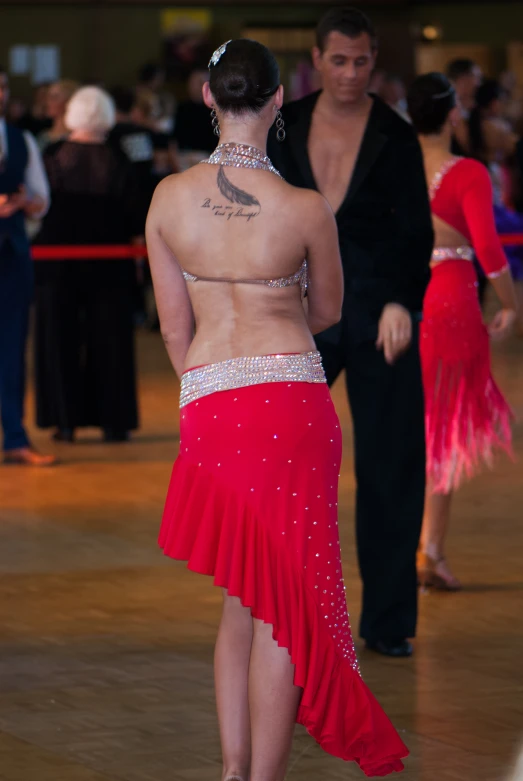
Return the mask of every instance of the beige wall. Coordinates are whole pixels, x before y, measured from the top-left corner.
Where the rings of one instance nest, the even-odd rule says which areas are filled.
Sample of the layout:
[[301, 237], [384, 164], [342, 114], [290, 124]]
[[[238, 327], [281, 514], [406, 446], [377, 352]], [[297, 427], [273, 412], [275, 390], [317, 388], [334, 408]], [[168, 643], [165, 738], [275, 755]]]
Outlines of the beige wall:
[[[100, 78], [105, 74], [110, 83], [133, 80], [137, 67], [146, 60], [157, 58], [159, 50], [159, 32], [158, 11], [150, 8], [125, 8], [104, 9], [93, 7], [61, 7], [53, 6], [48, 8], [38, 7], [12, 7], [0, 9], [0, 60], [7, 64], [9, 47], [15, 44], [58, 44], [61, 51], [63, 76], [80, 80]], [[30, 87], [28, 79], [20, 77], [12, 79], [13, 91], [26, 92]]]
[[495, 75], [495, 54], [493, 48], [483, 44], [455, 43], [444, 43], [440, 44], [421, 44], [416, 46], [415, 53], [416, 73], [421, 74], [436, 71], [445, 72], [449, 63], [453, 60], [459, 58], [470, 58], [480, 66], [483, 72], [488, 75]]
[[[160, 20], [161, 6], [139, 5], [92, 6], [86, 2], [81, 5], [0, 5], [0, 62], [6, 63], [9, 47], [14, 44], [59, 44], [62, 55], [62, 72], [64, 76], [79, 79], [103, 79], [109, 84], [134, 82], [137, 68], [146, 61], [158, 59], [161, 51]], [[368, 8], [380, 32], [381, 46], [379, 65], [408, 77], [414, 70], [414, 43], [411, 33], [416, 24], [437, 23], [444, 29], [444, 44], [463, 43], [487, 44], [491, 51], [493, 70], [499, 70], [506, 62], [506, 44], [511, 40], [523, 37], [523, 3], [516, 4], [500, 1], [491, 3], [470, 5], [460, 2], [442, 5], [437, 3], [411, 8]], [[314, 24], [328, 3], [285, 6], [254, 5], [245, 2], [235, 6], [220, 6], [213, 10], [216, 41], [237, 36], [245, 26], [294, 24], [301, 27]], [[27, 94], [31, 88], [26, 78], [13, 78], [13, 91], [19, 94]], [[356, 4], [365, 6], [364, 0]]]
[[444, 43], [484, 43], [498, 49], [503, 49], [509, 40], [523, 38], [523, 2], [506, 2], [502, 0], [486, 3], [474, 2], [466, 3], [456, 0], [447, 4], [432, 3], [411, 9], [411, 18], [425, 24], [436, 24], [442, 27], [444, 34]]
[[[138, 67], [146, 61], [158, 59], [161, 52], [160, 20], [161, 6], [124, 5], [111, 7], [58, 5], [39, 6], [0, 6], [0, 62], [7, 63], [9, 47], [15, 44], [58, 44], [62, 52], [62, 76], [79, 80], [102, 79], [108, 84], [133, 83]], [[238, 6], [224, 6], [213, 9], [214, 35], [218, 42], [228, 38], [238, 36], [244, 27], [268, 24], [313, 26], [325, 8], [325, 4], [298, 6], [281, 5], [277, 8], [244, 3]], [[383, 45], [382, 61], [400, 72], [413, 70], [412, 49], [409, 40], [407, 11], [396, 10], [393, 17], [387, 9], [372, 9], [373, 18], [380, 28]], [[31, 89], [28, 78], [14, 77], [12, 83], [14, 93], [27, 95]]]

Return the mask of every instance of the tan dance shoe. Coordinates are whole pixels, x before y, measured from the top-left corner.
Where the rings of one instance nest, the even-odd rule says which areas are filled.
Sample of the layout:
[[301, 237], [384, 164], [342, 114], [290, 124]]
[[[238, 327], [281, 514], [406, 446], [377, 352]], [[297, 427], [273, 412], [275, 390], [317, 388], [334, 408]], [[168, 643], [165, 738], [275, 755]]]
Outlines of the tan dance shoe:
[[20, 465], [36, 467], [49, 467], [58, 464], [58, 459], [52, 455], [45, 455], [38, 453], [33, 447], [26, 447], [9, 450], [4, 453], [4, 463], [10, 465]]
[[449, 568], [445, 557], [442, 556], [437, 559], [433, 558], [423, 551], [418, 551], [417, 556], [417, 563], [418, 583], [423, 589], [427, 589], [431, 587], [438, 590], [453, 592], [461, 591], [463, 587], [461, 583], [451, 572]]

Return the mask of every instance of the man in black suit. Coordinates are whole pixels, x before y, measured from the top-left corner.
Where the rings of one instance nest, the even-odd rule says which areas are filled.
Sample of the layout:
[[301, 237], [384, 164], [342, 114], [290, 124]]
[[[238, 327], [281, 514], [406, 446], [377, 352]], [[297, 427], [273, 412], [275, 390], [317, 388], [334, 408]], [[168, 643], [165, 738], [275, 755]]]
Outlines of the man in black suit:
[[427, 190], [420, 148], [412, 128], [379, 99], [367, 92], [376, 57], [376, 36], [370, 20], [358, 10], [340, 8], [328, 12], [318, 25], [314, 62], [322, 77], [324, 90], [284, 107], [283, 115], [287, 136], [282, 144], [271, 140], [270, 156], [289, 183], [322, 191], [336, 213], [345, 278], [345, 295], [342, 322], [316, 338], [330, 384], [345, 370], [348, 394], [354, 422], [357, 493], [356, 521], [359, 562], [364, 588], [360, 634], [371, 649], [390, 656], [410, 656], [417, 617], [417, 585], [415, 561], [423, 513], [425, 482], [424, 412], [417, 330], [429, 273], [433, 236]]

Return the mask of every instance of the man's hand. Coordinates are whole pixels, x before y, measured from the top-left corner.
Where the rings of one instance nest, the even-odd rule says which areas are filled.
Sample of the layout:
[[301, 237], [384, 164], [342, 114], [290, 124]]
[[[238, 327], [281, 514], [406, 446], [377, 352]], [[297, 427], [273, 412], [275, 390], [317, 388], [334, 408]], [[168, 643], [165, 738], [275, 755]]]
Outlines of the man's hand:
[[19, 211], [26, 208], [27, 200], [26, 192], [24, 187], [20, 187], [18, 192], [10, 195], [0, 195], [0, 218], [8, 218]]
[[394, 364], [397, 359], [410, 345], [412, 338], [412, 322], [410, 314], [404, 307], [398, 304], [391, 303], [385, 306], [382, 313], [379, 324], [378, 339], [376, 343], [377, 348], [383, 350], [386, 362], [390, 365]]

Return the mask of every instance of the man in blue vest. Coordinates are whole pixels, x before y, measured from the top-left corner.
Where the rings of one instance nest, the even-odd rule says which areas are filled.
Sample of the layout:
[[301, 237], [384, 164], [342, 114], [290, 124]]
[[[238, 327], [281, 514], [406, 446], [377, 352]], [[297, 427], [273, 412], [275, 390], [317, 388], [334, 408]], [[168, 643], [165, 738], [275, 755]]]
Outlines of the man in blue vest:
[[39, 218], [45, 214], [49, 203], [49, 189], [41, 158], [34, 137], [7, 124], [5, 118], [9, 94], [9, 86], [7, 72], [0, 66], [0, 408], [4, 439], [4, 462], [35, 466], [50, 466], [56, 462], [55, 457], [39, 454], [30, 444], [22, 423], [25, 382], [25, 353], [32, 288], [33, 274], [29, 244], [25, 228], [25, 217]]

